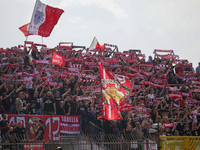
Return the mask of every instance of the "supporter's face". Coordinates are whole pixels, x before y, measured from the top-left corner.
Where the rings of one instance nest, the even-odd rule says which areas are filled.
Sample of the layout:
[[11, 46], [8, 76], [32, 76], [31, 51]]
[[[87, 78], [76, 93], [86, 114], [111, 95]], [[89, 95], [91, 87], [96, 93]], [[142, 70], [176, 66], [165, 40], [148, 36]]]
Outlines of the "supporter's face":
[[21, 128], [22, 126], [22, 122], [21, 121], [17, 123], [18, 127]]

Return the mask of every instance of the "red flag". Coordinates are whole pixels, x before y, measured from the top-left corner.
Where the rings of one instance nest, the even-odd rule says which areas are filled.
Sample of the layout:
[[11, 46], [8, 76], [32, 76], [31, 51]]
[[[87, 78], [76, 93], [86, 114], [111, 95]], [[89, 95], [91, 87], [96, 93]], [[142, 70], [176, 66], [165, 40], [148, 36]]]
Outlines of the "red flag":
[[61, 55], [55, 52], [53, 52], [52, 59], [52, 60], [51, 64], [58, 65], [62, 67], [66, 66], [65, 65], [65, 61], [64, 56]]
[[103, 113], [103, 117], [108, 120], [109, 120], [121, 119], [120, 108], [123, 107], [129, 97], [131, 93], [132, 89], [130, 85], [129, 78], [124, 76], [119, 75], [115, 75], [108, 71], [104, 69], [101, 63], [100, 64], [100, 73], [102, 78], [101, 81], [102, 95], [103, 93], [102, 99], [103, 107], [102, 111]]
[[[46, 5], [39, 0], [37, 0], [35, 6], [32, 16], [30, 24], [30, 25], [27, 29], [28, 24], [25, 25], [19, 28], [23, 28], [24, 29], [23, 31], [20, 29], [25, 35], [25, 36], [33, 34], [35, 35], [39, 35], [43, 37], [48, 37], [51, 33], [54, 27], [57, 23], [60, 17], [64, 11], [61, 9], [52, 7], [48, 5]], [[27, 34], [30, 33], [32, 34]]]
[[89, 48], [89, 50], [100, 49], [104, 49], [104, 45], [100, 45], [95, 36]]

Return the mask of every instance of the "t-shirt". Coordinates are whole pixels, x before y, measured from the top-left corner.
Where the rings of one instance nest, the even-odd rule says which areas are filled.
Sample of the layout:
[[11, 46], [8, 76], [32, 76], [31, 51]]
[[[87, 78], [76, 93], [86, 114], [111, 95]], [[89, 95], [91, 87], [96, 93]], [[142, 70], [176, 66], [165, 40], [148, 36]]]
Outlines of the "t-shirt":
[[15, 102], [17, 105], [18, 103], [18, 111], [23, 111], [23, 101], [21, 99], [17, 98]]
[[76, 107], [77, 105], [75, 101], [70, 101], [71, 105], [71, 110], [70, 115], [76, 115]]
[[62, 101], [62, 98], [60, 97], [55, 97], [56, 105], [56, 107], [60, 107], [59, 106], [60, 101]]
[[86, 108], [83, 106], [79, 106], [77, 109], [77, 115], [79, 115], [83, 118], [86, 118]]
[[28, 112], [30, 112], [30, 114], [36, 114], [36, 107], [29, 106], [31, 107], [28, 108]]
[[145, 128], [143, 128], [142, 131], [144, 133], [144, 137], [149, 138], [150, 138], [149, 130]]
[[17, 127], [13, 130], [13, 134], [14, 132], [19, 140], [23, 140], [25, 137], [26, 129], [24, 127], [18, 128], [20, 127]]
[[71, 104], [68, 100], [66, 103], [65, 101], [65, 107], [64, 105], [65, 113], [68, 113], [70, 106], [71, 108]]
[[41, 125], [38, 129], [37, 133], [36, 131], [36, 137], [38, 135], [39, 131], [42, 131], [41, 135], [35, 140], [43, 140], [44, 136], [45, 129], [44, 131], [44, 129]]
[[[9, 131], [9, 127], [8, 126], [9, 123], [6, 119], [6, 121], [2, 120], [1, 122], [0, 120], [0, 127], [5, 129], [1, 129], [1, 135], [5, 134]], [[6, 128], [4, 128], [5, 126]], [[8, 127], [6, 127], [6, 126], [7, 126]]]
[[50, 112], [54, 112], [54, 108], [53, 103], [54, 105], [55, 101], [53, 98], [46, 98], [43, 100], [44, 106], [44, 111]]
[[198, 136], [199, 135], [197, 130], [193, 130], [192, 132], [192, 136]]

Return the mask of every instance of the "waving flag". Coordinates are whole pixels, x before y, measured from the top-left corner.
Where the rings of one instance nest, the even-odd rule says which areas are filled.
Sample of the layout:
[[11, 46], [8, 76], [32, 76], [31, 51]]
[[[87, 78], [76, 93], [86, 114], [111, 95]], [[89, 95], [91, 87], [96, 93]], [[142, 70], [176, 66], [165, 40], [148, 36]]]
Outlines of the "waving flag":
[[101, 63], [100, 64], [100, 73], [102, 78], [101, 81], [101, 85], [103, 97], [102, 95], [103, 110], [102, 108], [103, 117], [108, 120], [114, 120], [119, 119], [121, 118], [120, 109], [121, 108], [124, 106], [131, 93], [132, 89], [130, 85], [129, 78], [124, 76], [119, 75], [115, 75], [108, 71], [104, 69]]
[[34, 35], [32, 33], [28, 33], [28, 29], [30, 24], [29, 22], [28, 24], [24, 25], [23, 26], [19, 28], [23, 33], [25, 36], [32, 35]]
[[[34, 34], [35, 35], [39, 35], [43, 37], [48, 37], [51, 33], [54, 27], [57, 23], [60, 17], [64, 11], [61, 9], [52, 7], [48, 5], [46, 5], [39, 0], [36, 0], [35, 8], [34, 9], [31, 20], [30, 25], [28, 24], [25, 25], [19, 28], [24, 34], [26, 36]], [[27, 26], [29, 25], [29, 27]]]
[[104, 45], [100, 45], [95, 36], [89, 48], [89, 50], [100, 49], [104, 49]]
[[65, 65], [65, 61], [64, 56], [61, 55], [55, 52], [53, 52], [52, 59], [52, 60], [51, 64], [58, 65], [62, 67], [66, 66]]

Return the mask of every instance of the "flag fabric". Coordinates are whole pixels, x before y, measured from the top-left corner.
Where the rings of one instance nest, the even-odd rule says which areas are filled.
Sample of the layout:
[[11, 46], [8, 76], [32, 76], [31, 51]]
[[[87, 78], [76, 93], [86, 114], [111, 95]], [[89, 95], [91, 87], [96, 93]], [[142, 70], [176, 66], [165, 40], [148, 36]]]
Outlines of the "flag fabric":
[[23, 33], [25, 36], [32, 35], [34, 35], [32, 33], [28, 33], [28, 29], [30, 24], [29, 22], [28, 24], [26, 24], [19, 28]]
[[95, 36], [89, 48], [89, 50], [100, 49], [104, 49], [104, 45], [100, 45]]
[[102, 109], [103, 117], [108, 120], [114, 120], [119, 119], [121, 118], [120, 109], [121, 108], [124, 106], [131, 93], [132, 89], [130, 85], [129, 78], [124, 76], [111, 74], [113, 73], [112, 72], [105, 70], [105, 69], [100, 62], [99, 66], [100, 68], [101, 80], [102, 98], [103, 107]]
[[52, 59], [52, 60], [51, 64], [58, 65], [62, 67], [66, 66], [65, 65], [65, 61], [64, 56], [61, 55], [55, 52], [53, 52]]
[[[64, 11], [61, 9], [52, 7], [43, 3], [39, 0], [36, 0], [35, 8], [34, 9], [31, 20], [29, 27], [27, 29], [28, 24], [25, 25], [19, 28], [25, 35], [26, 36], [33, 34], [35, 35], [39, 35], [43, 37], [48, 37], [51, 33], [54, 27], [57, 23], [60, 17]], [[22, 31], [21, 29], [26, 29]], [[28, 34], [29, 33], [31, 34]]]

